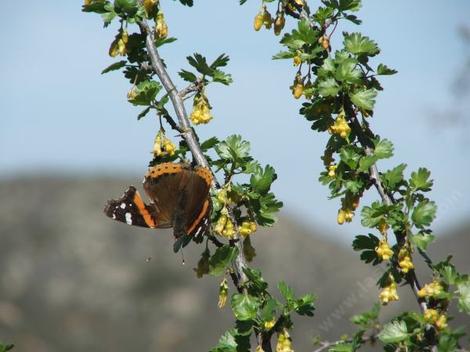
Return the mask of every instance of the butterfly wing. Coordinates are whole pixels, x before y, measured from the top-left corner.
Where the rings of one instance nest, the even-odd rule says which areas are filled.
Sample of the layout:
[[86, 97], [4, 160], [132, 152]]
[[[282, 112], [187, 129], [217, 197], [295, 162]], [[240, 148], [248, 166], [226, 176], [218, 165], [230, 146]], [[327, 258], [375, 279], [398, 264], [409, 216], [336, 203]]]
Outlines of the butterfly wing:
[[181, 164], [173, 163], [162, 163], [150, 168], [145, 176], [143, 186], [147, 194], [152, 200], [158, 212], [158, 227], [163, 228], [168, 228], [173, 227], [175, 220], [175, 213], [179, 207], [183, 195], [184, 186], [191, 174], [191, 170]]
[[[206, 168], [198, 167], [191, 171], [191, 175], [186, 185], [184, 193], [185, 197], [184, 202], [181, 207], [182, 209], [182, 219], [181, 223], [184, 224], [184, 233], [190, 236], [199, 236], [204, 234], [208, 228], [211, 209], [211, 202], [209, 194], [212, 180], [212, 173]], [[175, 232], [176, 230], [176, 223], [175, 225]]]
[[144, 202], [135, 187], [131, 186], [125, 192], [122, 197], [117, 200], [109, 200], [104, 210], [106, 215], [114, 220], [126, 223], [132, 225], [150, 228], [157, 228], [157, 210], [153, 204], [147, 205]]

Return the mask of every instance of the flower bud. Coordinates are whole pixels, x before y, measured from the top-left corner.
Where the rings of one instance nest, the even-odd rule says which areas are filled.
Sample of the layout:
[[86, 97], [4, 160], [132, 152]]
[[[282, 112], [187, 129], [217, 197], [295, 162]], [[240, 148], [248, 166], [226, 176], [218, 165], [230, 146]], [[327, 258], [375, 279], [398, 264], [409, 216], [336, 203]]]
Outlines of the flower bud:
[[259, 31], [263, 25], [264, 19], [264, 15], [262, 11], [261, 11], [255, 16], [254, 23], [254, 27], [255, 31]]
[[274, 22], [274, 31], [275, 35], [279, 35], [283, 29], [285, 25], [285, 19], [284, 14], [285, 13], [281, 12], [279, 13], [278, 13]]

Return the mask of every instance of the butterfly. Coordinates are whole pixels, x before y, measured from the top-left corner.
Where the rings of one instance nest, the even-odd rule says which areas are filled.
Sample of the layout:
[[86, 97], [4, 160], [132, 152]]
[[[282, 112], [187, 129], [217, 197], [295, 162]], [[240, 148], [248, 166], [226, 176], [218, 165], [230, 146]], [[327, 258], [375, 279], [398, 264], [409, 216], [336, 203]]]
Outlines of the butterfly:
[[174, 235], [177, 240], [183, 237], [187, 238], [200, 238], [209, 228], [210, 215], [212, 206], [209, 192], [212, 182], [212, 174], [210, 170], [204, 167], [195, 167], [182, 163], [167, 162], [150, 167], [144, 177], [143, 187], [151, 202], [146, 204], [134, 186], [130, 186], [120, 199], [108, 201], [104, 210], [105, 214], [114, 220], [136, 226], [151, 228], [173, 228]]

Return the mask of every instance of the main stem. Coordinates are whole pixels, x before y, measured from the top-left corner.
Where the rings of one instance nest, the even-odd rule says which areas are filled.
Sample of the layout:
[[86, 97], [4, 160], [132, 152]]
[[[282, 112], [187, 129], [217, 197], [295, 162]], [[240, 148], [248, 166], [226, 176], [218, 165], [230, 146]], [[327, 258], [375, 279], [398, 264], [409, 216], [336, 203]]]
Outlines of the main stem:
[[[183, 95], [179, 94], [165, 67], [157, 49], [153, 32], [151, 28], [145, 20], [139, 22], [140, 31], [146, 38], [146, 46], [150, 61], [151, 67], [158, 77], [170, 98], [176, 114], [181, 131], [181, 135], [186, 142], [191, 152], [196, 163], [201, 166], [209, 168], [208, 162], [203, 153], [196, 136], [190, 124], [184, 104]], [[239, 253], [235, 260], [234, 267], [238, 280], [234, 280], [235, 285], [239, 291], [243, 291], [243, 286], [247, 279], [244, 270], [247, 266], [243, 251], [243, 242], [238, 239], [231, 244], [238, 246]], [[229, 210], [229, 215], [234, 223], [233, 211]], [[216, 179], [214, 178], [213, 188], [218, 188]]]

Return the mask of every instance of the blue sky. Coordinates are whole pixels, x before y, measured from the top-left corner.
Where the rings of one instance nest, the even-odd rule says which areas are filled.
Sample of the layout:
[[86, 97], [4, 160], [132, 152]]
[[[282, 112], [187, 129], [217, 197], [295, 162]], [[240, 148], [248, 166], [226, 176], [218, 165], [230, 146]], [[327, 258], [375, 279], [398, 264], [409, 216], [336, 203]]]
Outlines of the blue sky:
[[[129, 85], [118, 72], [102, 76], [99, 71], [114, 61], [106, 55], [115, 32], [115, 26], [103, 30], [100, 17], [80, 12], [81, 1], [31, 1], [19, 11], [15, 1], [5, 2], [0, 13], [0, 38], [2, 44], [0, 94], [0, 175], [12, 177], [18, 174], [53, 173], [132, 175], [139, 182], [148, 162], [157, 124], [152, 118], [136, 122], [138, 110], [126, 102]], [[273, 164], [280, 176], [274, 189], [285, 204], [285, 211], [333, 236], [348, 240], [362, 230], [358, 221], [346, 227], [335, 226], [338, 202], [326, 200], [327, 190], [316, 181], [323, 164], [318, 160], [327, 137], [313, 133], [308, 124], [298, 113], [300, 102], [292, 99], [288, 87], [293, 80], [294, 70], [290, 61], [271, 61], [271, 56], [280, 50], [277, 37], [266, 31], [255, 33], [252, 28], [253, 19], [259, 8], [259, 1], [252, 0], [240, 7], [238, 1], [196, 0], [195, 8], [186, 8], [173, 1], [162, 0], [171, 34], [179, 40], [161, 50], [172, 74], [187, 66], [184, 58], [195, 51], [212, 58], [225, 51], [231, 58], [228, 68], [234, 79], [232, 87], [212, 86], [208, 91], [215, 118], [212, 123], [199, 129], [201, 137], [220, 136], [239, 133], [251, 141], [253, 154], [263, 163]], [[430, 120], [429, 116], [454, 104], [449, 87], [463, 61], [464, 48], [457, 34], [458, 25], [470, 25], [470, 2], [465, 0], [445, 1], [379, 1], [365, 0], [358, 16], [364, 20], [360, 27], [349, 25], [338, 29], [332, 41], [341, 42], [341, 30], [359, 30], [377, 41], [382, 50], [378, 60], [398, 70], [400, 74], [382, 79], [385, 91], [379, 94], [372, 126], [375, 131], [395, 143], [395, 158], [379, 166], [386, 168], [400, 162], [407, 162], [410, 170], [424, 165], [432, 170], [436, 182], [432, 197], [441, 205], [436, 227], [439, 236], [447, 226], [458, 224], [470, 213], [469, 149], [459, 128], [441, 131], [440, 125]], [[367, 202], [377, 196], [373, 192]]]

